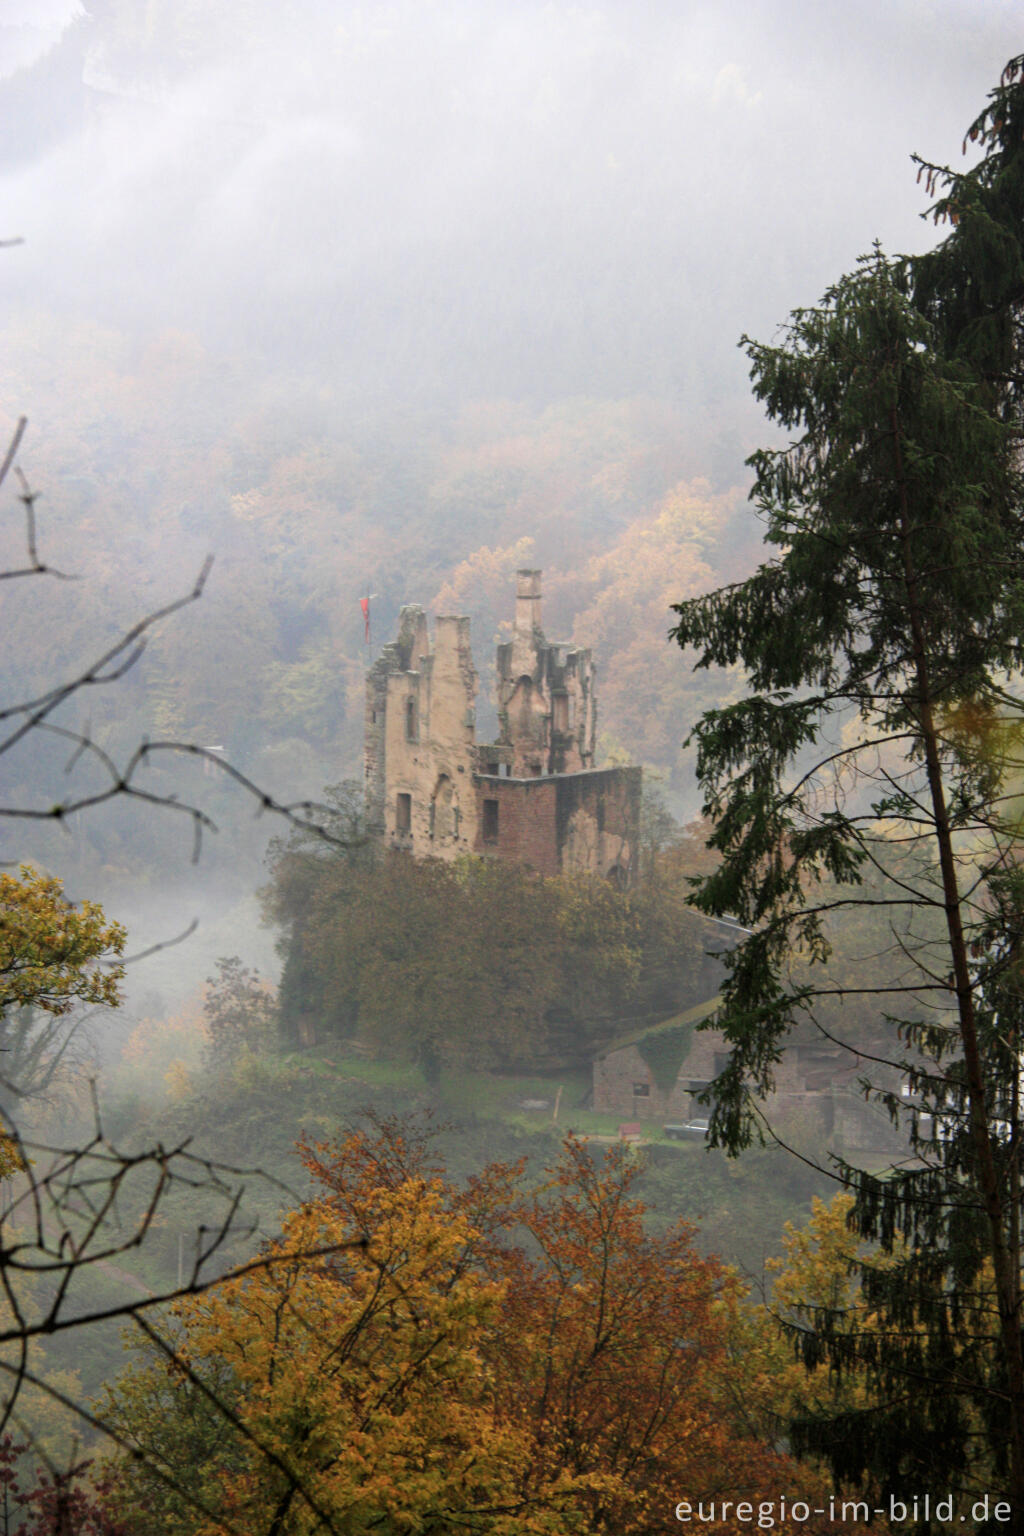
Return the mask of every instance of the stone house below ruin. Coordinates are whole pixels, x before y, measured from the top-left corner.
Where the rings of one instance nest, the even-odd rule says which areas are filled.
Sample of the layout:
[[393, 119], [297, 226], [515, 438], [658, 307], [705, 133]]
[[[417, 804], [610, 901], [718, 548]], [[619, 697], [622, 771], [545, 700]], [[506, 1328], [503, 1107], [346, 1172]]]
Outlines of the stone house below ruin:
[[[699, 1098], [727, 1064], [729, 1046], [721, 1032], [697, 1028], [719, 1004], [716, 997], [672, 1019], [625, 1034], [596, 1056], [593, 1065], [593, 1108], [628, 1123], [678, 1125], [709, 1117], [710, 1110]], [[827, 1139], [849, 1150], [897, 1150], [905, 1147], [905, 1137], [895, 1130], [882, 1106], [865, 1100], [860, 1084], [870, 1064], [855, 1053], [832, 1044], [810, 1028], [800, 1028], [790, 1038], [776, 1067], [774, 1091], [760, 1102], [769, 1123], [780, 1130], [792, 1124], [795, 1117]], [[899, 1093], [899, 1072], [884, 1085]], [[877, 1080], [880, 1068], [871, 1062], [871, 1076]]]
[[547, 643], [541, 627], [541, 572], [518, 571], [512, 640], [496, 647], [498, 737], [491, 743], [476, 742], [477, 675], [471, 649], [468, 617], [438, 616], [431, 639], [425, 611], [417, 605], [402, 608], [397, 639], [384, 648], [367, 675], [365, 731], [365, 781], [368, 830], [388, 846], [405, 850], [417, 857], [451, 859], [467, 853], [527, 864], [542, 875], [589, 873], [606, 877], [624, 889], [634, 882], [637, 870], [642, 770], [638, 767], [594, 767], [596, 723], [595, 668], [590, 651]]

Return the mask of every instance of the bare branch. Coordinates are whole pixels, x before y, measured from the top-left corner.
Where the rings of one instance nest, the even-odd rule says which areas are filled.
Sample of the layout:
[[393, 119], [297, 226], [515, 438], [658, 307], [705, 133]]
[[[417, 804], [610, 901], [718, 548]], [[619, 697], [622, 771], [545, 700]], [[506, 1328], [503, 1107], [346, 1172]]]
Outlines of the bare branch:
[[27, 417], [21, 416], [16, 425], [14, 433], [3, 460], [0, 464], [0, 484], [1, 486], [13, 463], [28, 423]]

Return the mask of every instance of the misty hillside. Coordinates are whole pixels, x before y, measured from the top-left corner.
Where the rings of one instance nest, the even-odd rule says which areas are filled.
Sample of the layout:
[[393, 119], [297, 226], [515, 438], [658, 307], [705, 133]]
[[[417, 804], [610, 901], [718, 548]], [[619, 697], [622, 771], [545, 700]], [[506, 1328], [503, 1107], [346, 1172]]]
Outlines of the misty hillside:
[[[750, 7], [743, 33], [673, 7], [579, 13], [496, 5], [339, 12], [318, 5], [53, 3], [0, 22], [0, 112], [5, 123], [5, 229], [25, 243], [3, 253], [0, 330], [6, 366], [2, 426], [30, 417], [22, 460], [38, 502], [42, 556], [76, 581], [23, 584], [6, 595], [1, 695], [10, 704], [55, 686], [140, 616], [187, 592], [208, 553], [216, 560], [202, 603], [163, 625], [123, 683], [75, 702], [65, 719], [117, 754], [144, 737], [214, 745], [276, 796], [298, 800], [359, 771], [364, 650], [359, 598], [373, 592], [374, 644], [387, 640], [404, 601], [469, 612], [485, 695], [511, 571], [524, 560], [544, 568], [547, 631], [596, 649], [603, 749], [655, 768], [680, 816], [698, 809], [682, 739], [711, 694], [665, 645], [670, 603], [746, 573], [758, 544], [742, 460], [763, 433], [744, 386], [739, 331], [765, 329], [867, 229], [900, 246], [922, 240], [902, 149], [922, 122], [959, 124], [1002, 46], [1003, 9], [944, 8], [944, 24], [914, 39], [933, 59], [884, 95], [874, 40], [902, 47], [906, 18], [880, 7], [872, 28], [817, 9], [813, 26], [791, 31], [788, 13]], [[111, 892], [179, 849], [182, 829], [113, 809], [73, 828], [75, 877]], [[253, 887], [265, 838], [216, 783], [202, 785], [236, 841], [207, 848], [210, 874]], [[39, 804], [62, 793], [64, 759], [39, 739], [7, 759], [13, 794]], [[69, 846], [22, 825], [19, 852], [59, 864]], [[843, 105], [805, 127], [809, 79]], [[2, 558], [17, 563], [22, 534], [12, 505]], [[959, 97], [945, 88], [956, 58]]]

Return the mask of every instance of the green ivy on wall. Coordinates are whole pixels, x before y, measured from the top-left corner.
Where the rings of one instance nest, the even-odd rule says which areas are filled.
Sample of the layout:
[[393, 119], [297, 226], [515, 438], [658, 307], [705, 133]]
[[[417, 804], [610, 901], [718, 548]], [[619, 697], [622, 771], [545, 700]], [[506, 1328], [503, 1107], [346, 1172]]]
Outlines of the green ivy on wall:
[[695, 1023], [687, 1022], [662, 1031], [653, 1031], [636, 1042], [639, 1053], [651, 1072], [654, 1083], [661, 1093], [667, 1095], [671, 1093], [677, 1080], [681, 1066], [690, 1050]]

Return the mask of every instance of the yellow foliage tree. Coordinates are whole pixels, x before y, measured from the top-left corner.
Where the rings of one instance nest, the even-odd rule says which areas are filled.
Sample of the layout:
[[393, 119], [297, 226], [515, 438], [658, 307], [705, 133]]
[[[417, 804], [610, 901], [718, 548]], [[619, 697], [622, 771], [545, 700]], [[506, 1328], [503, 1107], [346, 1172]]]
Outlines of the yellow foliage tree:
[[0, 1049], [3, 1053], [0, 1074], [0, 1110], [17, 1100], [42, 1093], [50, 1085], [74, 1035], [74, 1021], [68, 1018], [77, 1003], [114, 1008], [121, 1000], [119, 983], [125, 972], [119, 962], [127, 935], [121, 925], [107, 920], [100, 905], [87, 901], [77, 905], [65, 898], [61, 881], [22, 864], [18, 874], [0, 873]]
[[120, 1002], [118, 983], [124, 976], [123, 966], [108, 963], [109, 957], [122, 955], [126, 934], [120, 923], [108, 922], [99, 904], [87, 901], [77, 905], [66, 899], [60, 879], [42, 874], [29, 865], [22, 865], [17, 876], [0, 872], [0, 1015], [15, 1007], [31, 1006], [58, 1017], [68, 1013], [76, 1001], [114, 1007]]
[[[617, 1148], [598, 1164], [572, 1137], [537, 1189], [522, 1190], [523, 1165], [490, 1165], [460, 1188], [445, 1181], [423, 1139], [385, 1121], [377, 1130], [307, 1149], [304, 1162], [328, 1193], [291, 1214], [258, 1268], [175, 1305], [177, 1326], [149, 1362], [109, 1391], [103, 1415], [129, 1451], [113, 1466], [112, 1508], [136, 1536], [312, 1536], [313, 1531], [413, 1533], [428, 1536], [462, 1530], [497, 1536], [643, 1536], [669, 1519], [678, 1499], [749, 1510], [780, 1487], [818, 1506], [827, 1494], [820, 1476], [797, 1467], [735, 1410], [729, 1332], [744, 1291], [733, 1276], [694, 1251], [688, 1228], [651, 1238], [643, 1230], [643, 1205], [630, 1194], [636, 1169]], [[512, 1240], [526, 1233], [529, 1253]]]
[[[119, 983], [125, 971], [118, 962], [127, 936], [121, 924], [108, 921], [100, 905], [91, 902], [71, 903], [64, 895], [62, 882], [25, 864], [15, 873], [0, 873], [0, 1079], [0, 1109], [10, 1109], [17, 1099], [40, 1093], [52, 1082], [75, 1029], [68, 1017], [77, 1004], [112, 1007], [120, 1002]], [[19, 1340], [4, 1350], [4, 1368], [29, 1367], [30, 1377], [20, 1385], [15, 1421], [51, 1459], [70, 1441], [75, 1417], [30, 1378], [45, 1376], [50, 1386], [71, 1399], [79, 1391], [76, 1373], [48, 1371], [39, 1341], [33, 1339], [23, 1360]], [[7, 1331], [15, 1321], [15, 1301], [19, 1324], [47, 1305], [39, 1300], [35, 1278], [14, 1265], [5, 1270], [0, 1326]], [[0, 1182], [28, 1168], [16, 1137], [0, 1127]], [[4, 1248], [8, 1256], [23, 1238], [8, 1215], [4, 1217]], [[3, 1407], [12, 1406], [5, 1394]], [[6, 1395], [10, 1376], [4, 1376]]]
[[[774, 1278], [772, 1304], [756, 1322], [761, 1354], [760, 1397], [762, 1427], [772, 1420], [788, 1430], [799, 1453], [807, 1446], [806, 1425], [817, 1426], [819, 1446], [822, 1425], [828, 1425], [835, 1443], [859, 1435], [879, 1412], [899, 1412], [901, 1401], [915, 1391], [915, 1384], [887, 1389], [878, 1379], [876, 1366], [880, 1342], [897, 1332], [924, 1345], [925, 1332], [919, 1320], [896, 1316], [866, 1300], [861, 1278], [897, 1269], [906, 1259], [906, 1244], [898, 1239], [890, 1253], [868, 1250], [848, 1222], [855, 1197], [840, 1191], [828, 1204], [815, 1197], [809, 1221], [801, 1228], [785, 1223], [782, 1256], [766, 1262]], [[976, 1284], [961, 1296], [956, 1350], [998, 1349], [991, 1264], [986, 1264]], [[957, 1456], [956, 1473], [964, 1490], [980, 1495], [998, 1483], [1000, 1474], [989, 1451], [984, 1422], [985, 1404], [966, 1403], [967, 1448]], [[830, 1367], [817, 1346], [817, 1333], [827, 1315], [842, 1368]], [[883, 1498], [880, 1488], [868, 1485], [872, 1497]], [[748, 1358], [748, 1369], [758, 1353], [756, 1343]]]
[[629, 747], [630, 756], [678, 773], [685, 722], [710, 703], [723, 703], [737, 684], [734, 679], [716, 677], [713, 697], [705, 675], [679, 665], [678, 657], [668, 659], [663, 641], [670, 621], [674, 588], [694, 597], [714, 586], [722, 573], [722, 543], [742, 504], [740, 491], [716, 494], [705, 480], [678, 483], [646, 516], [632, 521], [609, 550], [593, 558], [584, 569], [582, 578], [554, 574], [549, 586], [552, 604], [563, 602], [562, 584], [575, 589], [573, 640], [596, 649], [599, 659], [609, 658], [601, 679], [600, 709], [603, 728]]
[[[854, 1197], [841, 1191], [828, 1203], [814, 1196], [810, 1218], [802, 1228], [786, 1221], [783, 1231], [783, 1255], [765, 1260], [765, 1270], [772, 1279], [770, 1302], [756, 1307], [737, 1305], [724, 1296], [730, 1315], [729, 1330], [734, 1396], [752, 1433], [787, 1435], [793, 1421], [809, 1413], [856, 1411], [871, 1406], [863, 1375], [855, 1370], [836, 1378], [825, 1367], [811, 1368], [799, 1357], [795, 1345], [823, 1307], [844, 1315], [849, 1334], [869, 1336], [880, 1320], [863, 1304], [857, 1271], [864, 1258], [863, 1245], [847, 1223]], [[875, 1256], [874, 1263], [892, 1263], [883, 1256]]]
[[[233, 1452], [214, 1476], [191, 1484], [207, 1513], [179, 1509], [179, 1525], [163, 1510], [159, 1530], [217, 1536], [230, 1529], [296, 1535], [327, 1529], [360, 1532], [439, 1530], [466, 1526], [501, 1536], [569, 1532], [575, 1523], [558, 1515], [581, 1481], [560, 1470], [531, 1502], [521, 1496], [532, 1448], [529, 1432], [495, 1412], [493, 1376], [478, 1347], [493, 1319], [504, 1287], [466, 1269], [465, 1255], [479, 1236], [465, 1215], [445, 1208], [440, 1180], [414, 1178], [375, 1194], [373, 1232], [363, 1237], [337, 1208], [321, 1200], [289, 1215], [281, 1237], [267, 1252], [267, 1266], [174, 1307], [183, 1332], [166, 1370], [187, 1382], [218, 1378], [218, 1396], [231, 1402], [237, 1430]], [[130, 1388], [111, 1395], [114, 1421], [137, 1450], [182, 1479], [187, 1468], [168, 1466], [166, 1424], [157, 1426]], [[149, 1531], [152, 1488], [129, 1462], [114, 1483], [118, 1513], [133, 1530]], [[308, 1253], [334, 1245], [333, 1257], [309, 1260]]]

